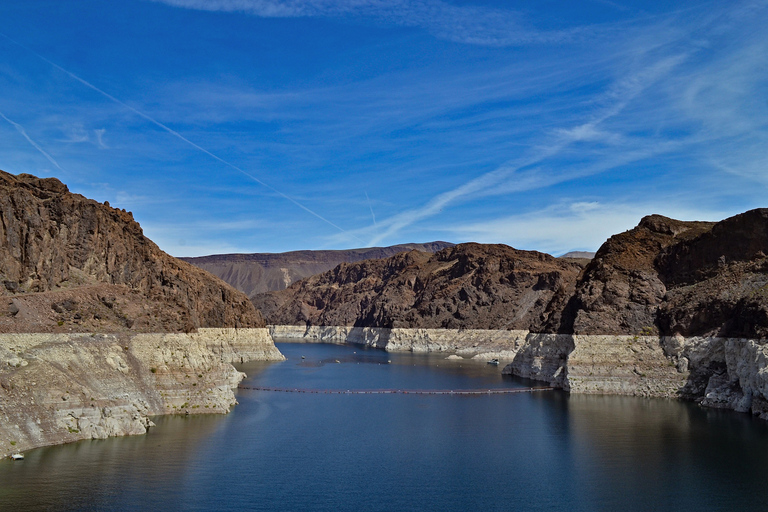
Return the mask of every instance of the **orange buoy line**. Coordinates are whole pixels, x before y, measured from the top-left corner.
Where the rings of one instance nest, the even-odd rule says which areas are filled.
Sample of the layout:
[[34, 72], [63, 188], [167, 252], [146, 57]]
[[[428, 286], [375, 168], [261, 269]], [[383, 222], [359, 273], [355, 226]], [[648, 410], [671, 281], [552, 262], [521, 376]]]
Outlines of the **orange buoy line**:
[[264, 387], [239, 385], [237, 389], [274, 392], [302, 393], [321, 394], [404, 394], [427, 395], [479, 395], [502, 394], [520, 393], [552, 390], [555, 388], [549, 387], [509, 388], [474, 389], [452, 390], [414, 390], [392, 389], [367, 389], [343, 390], [292, 388]]

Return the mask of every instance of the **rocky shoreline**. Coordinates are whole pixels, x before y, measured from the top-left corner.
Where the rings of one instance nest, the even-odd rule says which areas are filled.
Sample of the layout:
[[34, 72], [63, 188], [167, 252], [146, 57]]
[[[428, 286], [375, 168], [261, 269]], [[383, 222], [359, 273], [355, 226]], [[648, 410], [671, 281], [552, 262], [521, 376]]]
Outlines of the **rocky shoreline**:
[[525, 340], [528, 331], [510, 330], [391, 328], [334, 326], [268, 325], [268, 329], [273, 338], [306, 342], [349, 344], [354, 344], [394, 351], [407, 351], [420, 353], [435, 352], [444, 352], [458, 355], [464, 358], [488, 360], [496, 358], [502, 361], [512, 361]]
[[150, 416], [173, 414], [225, 413], [236, 403], [234, 390], [245, 375], [237, 371], [232, 364], [256, 360], [283, 360], [266, 328], [200, 328], [195, 333], [119, 334], [50, 334], [46, 333], [0, 334], [0, 455], [43, 446], [66, 443], [84, 439], [98, 439], [116, 436], [144, 434], [153, 425]]
[[536, 333], [521, 330], [419, 329], [328, 326], [269, 326], [270, 333], [276, 338], [310, 342], [348, 343], [380, 348], [390, 351], [442, 352], [467, 358], [486, 359], [496, 358], [507, 363], [502, 373], [545, 382], [575, 394], [614, 394], [653, 397], [692, 399], [705, 406], [751, 413], [768, 420], [768, 340], [739, 338], [623, 335], [580, 335]]

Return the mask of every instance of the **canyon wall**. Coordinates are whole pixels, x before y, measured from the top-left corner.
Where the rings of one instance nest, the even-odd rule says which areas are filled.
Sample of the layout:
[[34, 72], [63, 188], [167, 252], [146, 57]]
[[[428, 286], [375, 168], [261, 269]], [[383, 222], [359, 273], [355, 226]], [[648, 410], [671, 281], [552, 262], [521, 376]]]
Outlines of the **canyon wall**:
[[282, 359], [265, 327], [264, 320], [245, 295], [205, 271], [167, 255], [145, 236], [132, 214], [69, 192], [67, 186], [53, 178], [40, 179], [26, 174], [16, 176], [0, 171], [0, 454], [83, 439], [145, 433], [151, 425], [150, 415], [168, 414], [226, 413], [235, 402], [234, 389], [243, 377], [231, 363]]
[[244, 376], [230, 364], [258, 360], [283, 360], [266, 328], [244, 329], [199, 329], [197, 333], [127, 334], [62, 334], [34, 333], [0, 334], [0, 455], [41, 446], [114, 436], [142, 434], [153, 425], [149, 416], [170, 414], [227, 413], [236, 402], [233, 390]]
[[[768, 209], [757, 209], [717, 222], [684, 222], [653, 214], [642, 219], [636, 228], [610, 237], [590, 260], [574, 261], [569, 267], [547, 255], [498, 246], [463, 244], [431, 255], [412, 253], [381, 261], [347, 265], [254, 300], [262, 306], [275, 334], [289, 329], [304, 336], [360, 342], [393, 350], [428, 350], [460, 353], [492, 339], [504, 340], [498, 351], [508, 363], [503, 372], [550, 383], [574, 393], [610, 393], [694, 399], [703, 405], [751, 412], [767, 419], [768, 390], [765, 386], [768, 318]], [[413, 337], [413, 342], [399, 341], [400, 335]]]
[[0, 171], [0, 301], [0, 332], [94, 332], [188, 332], [200, 327], [264, 327], [264, 321], [245, 295], [203, 270], [166, 254], [145, 236], [132, 214], [69, 192], [68, 187], [54, 178], [40, 179], [24, 173], [16, 176]]
[[524, 342], [528, 332], [519, 330], [496, 330], [405, 328], [388, 328], [341, 326], [300, 326], [277, 325], [268, 327], [270, 334], [279, 341], [321, 342], [342, 344], [346, 343], [355, 344], [392, 351], [407, 351], [419, 353], [442, 352], [485, 361], [492, 359], [512, 360]]

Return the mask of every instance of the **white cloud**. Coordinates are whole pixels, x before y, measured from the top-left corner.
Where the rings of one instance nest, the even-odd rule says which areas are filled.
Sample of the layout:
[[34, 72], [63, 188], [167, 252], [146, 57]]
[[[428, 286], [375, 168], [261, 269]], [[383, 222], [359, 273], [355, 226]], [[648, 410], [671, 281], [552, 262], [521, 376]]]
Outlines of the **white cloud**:
[[[562, 170], [543, 173], [533, 166], [538, 166], [557, 156], [575, 143], [593, 140], [604, 141], [608, 140], [617, 141], [623, 139], [619, 135], [603, 132], [600, 127], [621, 113], [629, 103], [649, 87], [673, 70], [683, 59], [680, 55], [665, 58], [616, 81], [595, 103], [600, 106], [589, 115], [589, 120], [573, 127], [555, 130], [555, 140], [551, 143], [534, 148], [529, 157], [518, 162], [511, 163], [484, 174], [458, 187], [433, 197], [424, 206], [406, 211], [379, 222], [379, 226], [387, 226], [370, 240], [369, 245], [376, 245], [387, 239], [395, 236], [404, 228], [436, 214], [451, 204], [466, 198], [499, 194], [501, 189], [506, 194], [540, 189], [580, 177], [601, 172], [637, 159], [647, 158], [652, 153], [647, 149], [639, 152], [637, 147], [623, 148], [617, 157], [606, 158], [592, 166], [570, 166]], [[660, 143], [654, 151], [663, 152], [667, 147]]]
[[596, 251], [608, 237], [635, 227], [643, 216], [655, 213], [682, 220], [721, 220], [726, 214], [662, 202], [658, 203], [630, 203], [626, 202], [604, 203], [590, 201], [588, 202], [560, 203], [544, 209], [484, 222], [469, 223], [445, 229], [451, 239], [473, 241], [484, 243], [504, 243], [520, 249], [536, 250], [558, 255], [574, 250]]

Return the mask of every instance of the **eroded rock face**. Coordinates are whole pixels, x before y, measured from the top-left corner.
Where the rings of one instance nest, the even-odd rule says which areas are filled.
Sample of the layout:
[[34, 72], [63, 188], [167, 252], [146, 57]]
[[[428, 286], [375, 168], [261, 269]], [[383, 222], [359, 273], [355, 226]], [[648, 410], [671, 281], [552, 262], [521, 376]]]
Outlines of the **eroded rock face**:
[[[270, 323], [292, 325], [306, 337], [318, 336], [382, 346], [390, 350], [440, 350], [460, 352], [481, 338], [504, 340], [496, 349], [512, 359], [504, 372], [551, 383], [575, 393], [609, 393], [692, 398], [707, 406], [747, 411], [768, 419], [767, 355], [768, 327], [768, 209], [758, 209], [718, 222], [685, 222], [654, 215], [643, 218], [635, 229], [610, 237], [583, 269], [557, 266], [550, 257], [499, 246], [461, 245], [431, 256], [415, 252], [386, 260], [340, 267], [297, 284], [286, 291], [260, 296]], [[417, 330], [409, 336], [420, 341], [408, 343], [392, 342], [392, 335], [402, 328]], [[518, 330], [525, 335], [499, 337], [498, 330]], [[473, 329], [473, 341], [462, 342], [462, 329]], [[431, 344], [439, 329], [458, 329], [439, 333], [443, 341]]]
[[0, 453], [84, 439], [144, 433], [152, 425], [149, 416], [163, 414], [224, 413], [235, 403], [234, 390], [243, 375], [232, 366], [233, 362], [282, 359], [260, 317], [246, 296], [206, 272], [167, 255], [146, 237], [130, 213], [72, 194], [58, 179], [39, 179], [29, 175], [14, 176], [0, 171]]
[[768, 209], [758, 209], [735, 216], [717, 223], [683, 222], [656, 215], [645, 217], [635, 229], [612, 237], [602, 246], [577, 283], [575, 292], [564, 311], [560, 325], [547, 328], [578, 334], [606, 334], [663, 335], [768, 338]]
[[347, 326], [397, 328], [540, 330], [542, 325], [560, 310], [559, 304], [570, 296], [582, 265], [571, 260], [564, 260], [533, 251], [521, 251], [502, 245], [485, 245], [469, 243], [442, 250], [432, 255], [414, 251], [379, 260], [369, 260], [353, 264], [341, 264], [331, 271], [304, 280], [283, 291], [256, 296], [253, 300], [271, 324]]
[[[612, 237], [602, 246], [579, 279], [557, 325], [549, 323], [548, 330], [570, 333], [571, 347], [565, 358], [563, 387], [577, 393], [616, 393], [646, 396], [677, 396], [695, 399], [704, 405], [746, 411], [767, 418], [768, 391], [764, 384], [766, 372], [765, 349], [768, 343], [768, 209], [747, 212], [717, 223], [683, 222], [658, 216], [645, 217], [635, 229]], [[528, 361], [537, 356], [553, 369], [563, 357], [562, 343], [545, 338], [543, 342], [525, 344], [506, 372], [526, 376]], [[558, 384], [550, 373], [543, 372], [544, 380]]]
[[180, 258], [215, 275], [250, 297], [270, 291], [282, 290], [301, 279], [328, 271], [342, 263], [352, 263], [365, 260], [387, 258], [399, 253], [415, 250], [432, 253], [454, 245], [448, 242], [436, 241], [435, 242], [402, 244], [385, 247], [377, 247], [342, 250], [316, 250], [294, 251], [282, 253], [226, 254], [198, 257]]
[[266, 328], [253, 329], [201, 329], [195, 333], [131, 334], [0, 334], [0, 455], [35, 447], [87, 439], [143, 434], [152, 424], [149, 416], [170, 414], [225, 413], [236, 403], [234, 389], [243, 377], [230, 363], [254, 360], [282, 360]]
[[580, 334], [638, 334], [649, 335], [657, 332], [657, 312], [666, 295], [666, 287], [656, 267], [656, 259], [669, 247], [693, 238], [712, 228], [713, 223], [683, 222], [655, 215], [644, 218], [635, 229], [611, 237], [603, 244], [587, 267], [576, 285], [576, 290], [565, 308], [559, 325], [549, 325], [546, 330]]
[[109, 332], [122, 331], [190, 331], [199, 327], [264, 327], [263, 319], [244, 295], [202, 270], [165, 254], [145, 236], [132, 214], [69, 192], [66, 186], [54, 178], [41, 179], [25, 174], [16, 176], [0, 171], [0, 317], [0, 332], [60, 332], [101, 330]]

